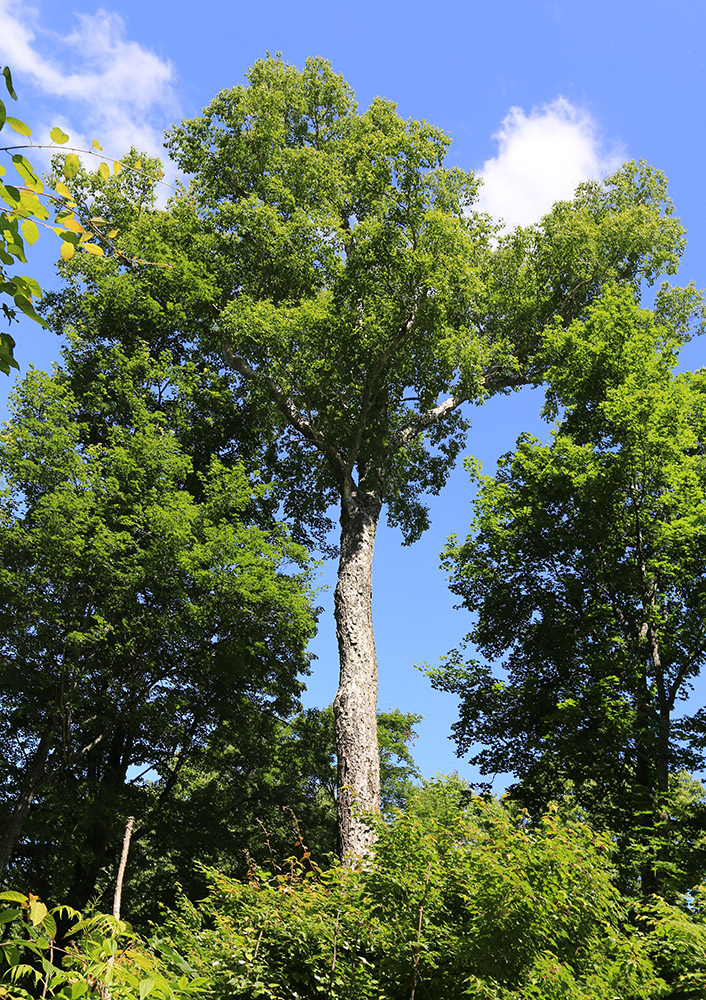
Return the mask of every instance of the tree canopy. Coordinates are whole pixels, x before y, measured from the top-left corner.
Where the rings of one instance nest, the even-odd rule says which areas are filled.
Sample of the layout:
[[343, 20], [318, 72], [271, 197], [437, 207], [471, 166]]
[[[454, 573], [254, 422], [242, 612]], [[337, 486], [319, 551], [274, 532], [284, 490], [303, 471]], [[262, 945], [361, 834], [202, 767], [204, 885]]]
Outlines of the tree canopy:
[[[186, 390], [182, 372], [166, 355], [154, 362], [144, 351], [128, 357], [117, 347], [106, 353], [88, 392], [75, 396], [64, 368], [51, 376], [31, 371], [16, 393], [13, 418], [0, 435], [2, 554], [0, 574], [3, 614], [0, 652], [5, 833], [2, 844], [4, 866], [20, 833], [32, 798], [31, 835], [13, 855], [15, 873], [28, 864], [36, 880], [42, 868], [35, 855], [44, 851], [44, 878], [51, 880], [53, 867], [84, 902], [92, 894], [95, 879], [123, 826], [120, 804], [146, 829], [168, 801], [184, 763], [227, 721], [237, 720], [246, 733], [270, 712], [285, 717], [297, 706], [302, 674], [309, 669], [305, 647], [314, 627], [307, 555], [272, 517], [267, 484], [248, 477], [242, 465], [225, 466], [215, 456], [189, 489], [194, 464], [150, 399], [157, 386], [174, 397]], [[159, 800], [150, 801], [141, 775], [157, 774], [163, 782]]]
[[487, 659], [466, 661], [458, 650], [434, 677], [435, 685], [461, 693], [461, 714], [455, 730], [458, 747], [487, 774], [510, 770], [520, 781], [514, 793], [537, 809], [572, 786], [582, 804], [620, 836], [633, 864], [642, 856], [644, 886], [666, 885], [655, 873], [663, 860], [654, 824], [668, 841], [670, 777], [703, 768], [703, 709], [684, 711], [683, 706], [706, 659], [706, 372], [674, 374], [680, 345], [689, 335], [690, 312], [704, 313], [695, 291], [662, 290], [652, 312], [639, 307], [631, 290], [613, 288], [589, 309], [588, 314], [548, 340], [549, 409], [562, 415], [549, 446], [523, 435], [516, 451], [502, 458], [496, 477], [480, 477], [471, 535], [463, 542], [451, 541], [444, 555], [453, 590], [477, 618], [468, 639]]

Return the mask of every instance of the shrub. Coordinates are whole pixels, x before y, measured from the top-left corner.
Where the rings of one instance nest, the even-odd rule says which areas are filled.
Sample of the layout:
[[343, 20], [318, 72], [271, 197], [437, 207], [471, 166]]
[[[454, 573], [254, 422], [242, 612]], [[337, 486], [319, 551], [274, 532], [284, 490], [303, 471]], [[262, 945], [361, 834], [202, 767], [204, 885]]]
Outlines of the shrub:
[[626, 906], [611, 882], [611, 845], [584, 826], [565, 823], [552, 811], [536, 826], [497, 803], [475, 800], [465, 809], [410, 811], [379, 827], [375, 852], [353, 867], [334, 866], [322, 872], [305, 851], [283, 871], [252, 866], [247, 881], [234, 881], [211, 870], [212, 892], [198, 907], [184, 900], [179, 913], [168, 920], [163, 931], [169, 944], [186, 954], [201, 974], [210, 976], [217, 1000], [265, 997], [274, 1000], [325, 997], [335, 1000], [405, 1000], [474, 998], [478, 1000], [643, 1000], [665, 996], [666, 985], [654, 969], [643, 935], [630, 927]]

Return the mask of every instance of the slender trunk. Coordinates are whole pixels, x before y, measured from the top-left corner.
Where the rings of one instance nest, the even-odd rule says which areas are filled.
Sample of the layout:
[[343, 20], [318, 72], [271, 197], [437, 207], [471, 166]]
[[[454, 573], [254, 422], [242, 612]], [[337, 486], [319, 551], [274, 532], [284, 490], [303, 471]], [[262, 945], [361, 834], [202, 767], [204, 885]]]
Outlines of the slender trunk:
[[338, 791], [337, 795], [339, 850], [343, 858], [362, 857], [374, 839], [362, 815], [380, 810], [379, 753], [377, 735], [377, 665], [372, 620], [372, 565], [375, 536], [381, 505], [379, 497], [354, 495], [352, 499], [342, 504], [340, 558], [337, 586], [334, 599], [340, 662], [340, 682], [334, 705], [338, 767]]
[[120, 920], [122, 890], [131, 837], [135, 819], [133, 816], [129, 816], [127, 820], [124, 836], [121, 856], [116, 881], [113, 905], [113, 915], [116, 920]]
[[32, 801], [43, 776], [53, 736], [48, 730], [43, 735], [37, 748], [33, 755], [25, 773], [17, 801], [0, 840], [0, 886], [4, 881], [5, 870], [11, 858], [27, 818]]

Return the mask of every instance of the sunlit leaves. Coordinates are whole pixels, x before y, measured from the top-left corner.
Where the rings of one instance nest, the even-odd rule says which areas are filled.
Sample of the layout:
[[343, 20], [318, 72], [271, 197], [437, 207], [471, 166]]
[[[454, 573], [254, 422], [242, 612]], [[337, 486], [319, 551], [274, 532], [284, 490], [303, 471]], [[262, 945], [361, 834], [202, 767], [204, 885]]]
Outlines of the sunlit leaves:
[[16, 169], [28, 187], [38, 192], [43, 192], [43, 183], [26, 157], [20, 154], [14, 154], [12, 160]]
[[67, 142], [70, 137], [58, 127], [51, 128], [50, 135], [52, 141], [58, 144], [63, 144]]
[[4, 123], [14, 130], [16, 133], [29, 138], [32, 134], [32, 130], [26, 123], [14, 117], [8, 116], [5, 119]]
[[[0, 912], [0, 924], [4, 931], [0, 947], [2, 959], [2, 975], [12, 983], [12, 990], [0, 984], [0, 997], [30, 998], [37, 991], [48, 1000], [78, 1000], [90, 992], [103, 996], [116, 995], [128, 1000], [146, 1000], [147, 995], [159, 1000], [183, 1000], [203, 994], [205, 980], [186, 976], [172, 977], [154, 953], [119, 919], [98, 913], [85, 918], [70, 906], [57, 906], [51, 910], [36, 896], [9, 891], [1, 894], [0, 900], [21, 905], [5, 907]], [[56, 945], [58, 918], [62, 921], [63, 939], [60, 946]]]
[[72, 179], [77, 175], [80, 169], [80, 162], [77, 155], [73, 153], [70, 153], [66, 155], [63, 166], [64, 176], [68, 179]]

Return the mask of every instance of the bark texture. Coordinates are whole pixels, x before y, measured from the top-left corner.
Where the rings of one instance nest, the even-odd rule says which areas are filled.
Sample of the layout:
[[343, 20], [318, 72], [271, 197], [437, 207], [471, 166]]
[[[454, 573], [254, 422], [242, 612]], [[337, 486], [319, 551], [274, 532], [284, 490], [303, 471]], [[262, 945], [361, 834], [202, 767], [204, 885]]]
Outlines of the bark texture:
[[334, 597], [340, 664], [340, 681], [334, 704], [338, 774], [337, 804], [340, 854], [344, 859], [363, 856], [374, 840], [363, 814], [380, 811], [380, 782], [377, 731], [377, 665], [372, 618], [372, 568], [375, 537], [381, 505], [379, 499], [370, 495], [361, 497], [354, 495], [342, 504], [340, 558], [337, 586]]

